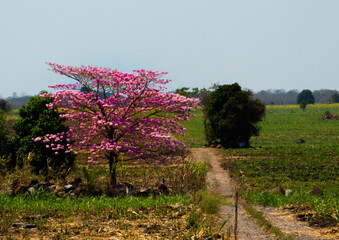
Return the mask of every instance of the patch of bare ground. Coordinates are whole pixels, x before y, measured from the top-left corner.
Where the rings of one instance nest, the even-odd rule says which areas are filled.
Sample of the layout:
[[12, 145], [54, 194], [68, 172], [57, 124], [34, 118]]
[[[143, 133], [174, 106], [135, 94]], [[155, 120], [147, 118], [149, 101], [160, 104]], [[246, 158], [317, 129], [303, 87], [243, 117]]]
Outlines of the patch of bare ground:
[[272, 207], [254, 206], [255, 208], [263, 213], [266, 219], [270, 221], [273, 225], [278, 227], [284, 232], [292, 236], [296, 239], [305, 240], [312, 240], [339, 239], [339, 236], [334, 230], [309, 227], [307, 222], [301, 221], [296, 220], [296, 214], [286, 209]]
[[[222, 206], [220, 213], [220, 225], [226, 219], [230, 219], [224, 227], [233, 233], [234, 225], [235, 200], [236, 185], [234, 180], [230, 176], [230, 171], [223, 169], [220, 165], [219, 158], [215, 149], [205, 148], [191, 150], [193, 159], [200, 160], [204, 160], [209, 162], [211, 166], [207, 177], [210, 184], [210, 191], [226, 196], [232, 204], [232, 206]], [[337, 231], [330, 229], [313, 228], [308, 226], [307, 222], [297, 221], [296, 214], [287, 209], [270, 207], [257, 206], [253, 206], [256, 210], [260, 211], [269, 222], [274, 226], [278, 228], [285, 234], [293, 237], [294, 239], [307, 240], [339, 239], [339, 235]], [[241, 239], [276, 239], [275, 238], [256, 225], [254, 220], [247, 214], [243, 207], [243, 203], [239, 205], [238, 218], [238, 238]]]

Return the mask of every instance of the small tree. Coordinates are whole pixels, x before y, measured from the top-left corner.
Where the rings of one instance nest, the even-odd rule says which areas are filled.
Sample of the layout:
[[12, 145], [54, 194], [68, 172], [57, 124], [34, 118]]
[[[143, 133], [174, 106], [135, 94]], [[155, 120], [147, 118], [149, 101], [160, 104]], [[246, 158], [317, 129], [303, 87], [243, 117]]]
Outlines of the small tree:
[[297, 104], [299, 104], [303, 101], [306, 101], [307, 104], [314, 104], [315, 102], [314, 96], [313, 95], [311, 91], [306, 89], [306, 90], [301, 91], [298, 95], [297, 98]]
[[[68, 130], [64, 120], [59, 117], [60, 114], [57, 109], [48, 109], [46, 105], [53, 102], [53, 98], [49, 98], [36, 96], [32, 96], [27, 104], [20, 108], [19, 113], [20, 118], [14, 123], [13, 127], [16, 132], [12, 140], [14, 146], [16, 146], [16, 155], [12, 161], [18, 159], [17, 164], [22, 165], [24, 159], [28, 153], [33, 152], [34, 156], [30, 163], [33, 167], [34, 171], [37, 173], [41, 170], [46, 176], [48, 173], [48, 167], [51, 167], [56, 173], [62, 167], [69, 167], [73, 165], [74, 160], [74, 156], [65, 150], [67, 143], [66, 139], [60, 139], [59, 144], [58, 142], [60, 150], [57, 155], [50, 148], [46, 148], [46, 145], [40, 142], [34, 142], [33, 139], [46, 134], [55, 134], [59, 132], [64, 132]], [[47, 93], [46, 91], [39, 94]]]
[[116, 167], [119, 160], [123, 158], [124, 162], [133, 159], [147, 159], [153, 161], [158, 160], [162, 161], [169, 160], [175, 156], [182, 156], [187, 150], [186, 145], [174, 139], [171, 134], [176, 133], [183, 134], [185, 130], [178, 122], [189, 119], [191, 109], [196, 107], [200, 100], [187, 98], [178, 94], [168, 93], [163, 93], [164, 87], [169, 81], [160, 78], [165, 72], [160, 73], [152, 71], [137, 70], [132, 73], [124, 73], [107, 68], [62, 66], [50, 63], [53, 71], [77, 81], [73, 84], [50, 86], [60, 90], [53, 94], [44, 94], [43, 97], [50, 97], [55, 100], [47, 106], [52, 109], [58, 108], [65, 112], [61, 117], [69, 119], [72, 123], [69, 130], [55, 134], [50, 134], [35, 140], [42, 141], [58, 153], [61, 148], [58, 144], [61, 138], [73, 143], [67, 145], [66, 151], [90, 153], [88, 159], [91, 163], [103, 160], [108, 162], [111, 175], [111, 183], [116, 184]]
[[242, 91], [240, 86], [236, 83], [229, 85], [221, 85], [217, 87], [215, 91], [211, 93], [210, 97], [205, 97], [205, 124], [207, 141], [210, 143], [219, 143], [226, 147], [238, 147], [240, 143], [244, 143], [244, 147], [249, 146], [249, 141], [250, 137], [259, 133], [259, 129], [256, 124], [262, 119], [265, 113], [265, 106], [257, 99], [253, 99], [251, 91]]
[[0, 99], [0, 110], [4, 111], [5, 112], [9, 112], [11, 109], [11, 105], [4, 99]]
[[305, 100], [303, 101], [299, 104], [301, 109], [302, 109], [304, 112], [307, 106], [307, 102]]

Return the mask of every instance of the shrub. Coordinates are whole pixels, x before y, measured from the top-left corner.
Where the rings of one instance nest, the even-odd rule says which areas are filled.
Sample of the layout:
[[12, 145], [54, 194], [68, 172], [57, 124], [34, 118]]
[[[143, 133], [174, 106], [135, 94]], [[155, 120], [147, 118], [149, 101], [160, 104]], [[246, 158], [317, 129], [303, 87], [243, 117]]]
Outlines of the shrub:
[[207, 141], [211, 144], [214, 143], [219, 143], [226, 147], [245, 147], [249, 146], [249, 140], [251, 136], [259, 134], [259, 129], [257, 126], [257, 122], [261, 121], [265, 113], [265, 106], [257, 99], [253, 99], [251, 91], [242, 91], [240, 86], [236, 83], [229, 85], [219, 85], [216, 89], [207, 99], [204, 112], [205, 114], [205, 128]]
[[304, 99], [299, 105], [302, 110], [305, 111], [305, 110], [307, 106], [307, 103]]
[[[12, 156], [12, 162], [15, 161], [17, 165], [21, 166], [23, 163], [23, 159], [31, 152], [34, 154], [30, 162], [33, 168], [35, 173], [39, 173], [41, 170], [44, 175], [48, 175], [48, 168], [51, 167], [56, 173], [63, 167], [69, 167], [73, 165], [74, 159], [74, 155], [65, 153], [65, 151], [59, 151], [58, 156], [42, 142], [35, 142], [31, 139], [44, 135], [67, 131], [68, 127], [64, 124], [64, 120], [61, 119], [58, 112], [47, 108], [46, 104], [52, 103], [53, 99], [35, 96], [30, 98], [30, 100], [27, 104], [20, 108], [19, 113], [20, 119], [12, 126], [16, 132], [12, 140], [12, 144], [16, 146], [16, 156]], [[61, 144], [66, 145], [66, 140]]]

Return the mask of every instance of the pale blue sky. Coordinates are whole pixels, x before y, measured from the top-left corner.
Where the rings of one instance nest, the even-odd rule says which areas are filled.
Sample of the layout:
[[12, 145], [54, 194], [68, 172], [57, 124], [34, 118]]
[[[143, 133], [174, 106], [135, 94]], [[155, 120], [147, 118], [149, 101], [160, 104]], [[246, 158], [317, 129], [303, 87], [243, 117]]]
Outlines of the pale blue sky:
[[237, 82], [243, 87], [256, 91], [270, 89], [312, 89], [339, 89], [339, 0], [250, 0], [246, 1], [208, 0], [123, 0], [119, 1], [109, 0], [60, 0], [56, 1], [38, 0], [0, 0], [0, 65], [1, 75], [0, 96], [5, 97], [10, 96], [14, 92], [33, 95], [53, 84], [69, 80], [49, 71], [45, 62], [55, 62], [59, 64], [76, 66], [91, 65], [115, 68], [127, 72], [141, 68], [170, 72], [166, 77], [173, 80], [168, 86], [169, 90], [184, 87], [209, 87], [213, 83], [227, 84]]

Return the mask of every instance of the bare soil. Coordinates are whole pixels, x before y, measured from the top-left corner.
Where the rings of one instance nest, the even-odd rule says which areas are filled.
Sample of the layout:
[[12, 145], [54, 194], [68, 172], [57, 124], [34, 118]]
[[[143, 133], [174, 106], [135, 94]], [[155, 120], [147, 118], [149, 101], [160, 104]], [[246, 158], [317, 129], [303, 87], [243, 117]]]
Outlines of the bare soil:
[[[225, 219], [229, 219], [224, 228], [232, 233], [233, 237], [234, 228], [235, 210], [235, 199], [236, 185], [234, 180], [230, 177], [230, 173], [222, 168], [220, 164], [219, 158], [215, 149], [207, 148], [198, 148], [194, 149], [191, 149], [192, 158], [198, 161], [205, 160], [212, 166], [207, 176], [209, 184], [210, 191], [225, 196], [233, 204], [230, 206], [222, 206], [219, 214], [220, 218], [219, 224], [221, 225]], [[339, 239], [339, 233], [335, 231], [328, 229], [312, 228], [308, 226], [306, 222], [301, 222], [296, 219], [296, 214], [290, 211], [280, 208], [257, 206], [253, 206], [258, 210], [264, 214], [265, 218], [271, 222], [273, 226], [276, 226], [286, 234], [291, 236], [295, 239], [306, 240]], [[238, 205], [238, 239], [254, 240], [267, 239], [276, 239], [260, 227], [256, 225], [255, 221], [248, 215], [241, 204]]]

